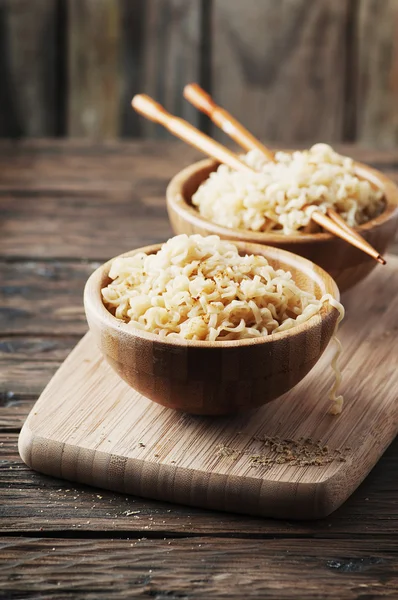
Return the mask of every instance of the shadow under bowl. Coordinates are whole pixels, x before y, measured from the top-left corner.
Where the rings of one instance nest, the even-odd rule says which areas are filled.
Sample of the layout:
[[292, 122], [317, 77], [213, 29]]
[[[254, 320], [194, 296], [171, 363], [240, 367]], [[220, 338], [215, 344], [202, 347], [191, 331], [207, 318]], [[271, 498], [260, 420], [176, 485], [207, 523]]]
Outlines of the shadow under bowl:
[[[288, 236], [283, 234], [258, 232], [222, 226], [205, 219], [191, 203], [192, 196], [200, 186], [218, 166], [217, 162], [207, 159], [193, 164], [184, 169], [173, 177], [168, 186], [166, 195], [168, 215], [173, 229], [175, 233], [210, 235], [215, 234], [221, 238], [267, 245], [284, 249], [304, 257], [316, 263], [330, 274], [336, 282], [341, 292], [351, 288], [369, 274], [378, 263], [372, 258], [343, 240], [328, 233], [306, 233]], [[382, 190], [385, 198], [385, 208], [380, 215], [355, 229], [381, 254], [384, 254], [388, 246], [394, 239], [398, 224], [398, 188], [388, 177], [376, 170], [359, 163], [355, 163], [358, 176], [369, 181], [372, 185]]]
[[[96, 343], [111, 366], [129, 385], [146, 397], [164, 406], [198, 415], [221, 415], [254, 409], [277, 398], [292, 388], [309, 372], [319, 359], [332, 337], [339, 312], [326, 303], [318, 314], [289, 330], [264, 337], [243, 340], [207, 342], [180, 339], [164, 340], [155, 334], [135, 329], [112, 315], [102, 303], [101, 289], [110, 283], [109, 274], [112, 259], [100, 267], [91, 275], [86, 284], [84, 294], [84, 305], [89, 326]], [[335, 282], [325, 271], [306, 259], [277, 248], [243, 242], [234, 242], [241, 254], [263, 255], [275, 269], [279, 268], [290, 271], [299, 288], [314, 294], [319, 299], [327, 292], [338, 300], [339, 292]], [[138, 252], [155, 253], [161, 248], [160, 244], [128, 252], [122, 256], [131, 256]]]

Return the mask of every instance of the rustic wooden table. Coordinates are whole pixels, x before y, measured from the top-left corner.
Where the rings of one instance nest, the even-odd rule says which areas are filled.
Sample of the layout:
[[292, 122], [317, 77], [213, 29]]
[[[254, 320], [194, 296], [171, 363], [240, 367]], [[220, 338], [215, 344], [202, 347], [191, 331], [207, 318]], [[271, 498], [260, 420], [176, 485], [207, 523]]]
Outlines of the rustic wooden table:
[[[171, 235], [164, 202], [165, 187], [171, 175], [197, 157], [196, 153], [177, 143], [115, 143], [98, 146], [74, 142], [0, 142], [0, 365], [1, 541], [0, 598], [151, 598], [332, 598], [339, 599], [398, 598], [398, 443], [393, 444], [355, 494], [329, 518], [318, 522], [297, 522], [260, 519], [210, 512], [115, 494], [45, 477], [29, 470], [18, 457], [17, 440], [20, 427], [44, 386], [87, 328], [82, 305], [82, 291], [86, 278], [101, 261], [134, 247], [164, 240]], [[382, 170], [398, 181], [398, 151], [378, 152], [351, 147], [342, 150]]]

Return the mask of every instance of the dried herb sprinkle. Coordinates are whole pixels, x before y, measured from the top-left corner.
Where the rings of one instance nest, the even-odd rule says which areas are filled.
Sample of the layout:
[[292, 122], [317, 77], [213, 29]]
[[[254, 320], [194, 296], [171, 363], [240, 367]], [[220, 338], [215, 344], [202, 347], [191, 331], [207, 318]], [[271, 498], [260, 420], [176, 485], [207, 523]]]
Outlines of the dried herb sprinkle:
[[[247, 454], [252, 467], [268, 467], [285, 464], [293, 466], [323, 466], [335, 462], [347, 462], [342, 454], [343, 450], [339, 448], [331, 451], [328, 446], [319, 441], [316, 442], [309, 437], [305, 438], [301, 436], [297, 441], [290, 438], [268, 437], [253, 436], [252, 440], [261, 443], [262, 447], [260, 452], [255, 453], [251, 450], [240, 451], [225, 445], [218, 446], [217, 451], [217, 456], [222, 457], [227, 457], [234, 461]], [[344, 450], [348, 451], [352, 448], [345, 447]]]

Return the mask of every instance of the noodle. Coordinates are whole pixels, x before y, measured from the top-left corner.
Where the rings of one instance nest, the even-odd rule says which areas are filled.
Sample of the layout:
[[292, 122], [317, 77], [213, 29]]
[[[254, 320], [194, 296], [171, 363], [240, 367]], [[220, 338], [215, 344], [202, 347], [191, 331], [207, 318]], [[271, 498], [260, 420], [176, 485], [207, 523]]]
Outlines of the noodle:
[[327, 294], [322, 297], [321, 301], [328, 301], [333, 307], [337, 309], [339, 313], [334, 332], [332, 341], [335, 343], [336, 349], [331, 365], [335, 376], [335, 380], [329, 394], [329, 398], [333, 403], [329, 411], [333, 415], [341, 414], [344, 400], [342, 395], [336, 395], [338, 389], [339, 389], [342, 379], [341, 371], [338, 363], [342, 350], [342, 345], [336, 334], [340, 323], [343, 320], [345, 313], [343, 305], [335, 300], [330, 294]]
[[251, 174], [231, 170], [228, 166], [222, 165], [204, 181], [192, 197], [192, 203], [206, 219], [226, 227], [256, 231], [282, 233], [287, 235], [298, 234], [310, 225], [311, 215], [314, 210], [319, 210], [325, 213], [328, 207], [334, 208], [351, 228], [360, 225], [375, 217], [382, 212], [384, 205], [383, 194], [381, 190], [374, 189], [368, 181], [361, 179], [356, 175], [354, 161], [350, 158], [339, 155], [327, 144], [317, 144], [308, 150], [289, 153], [278, 151], [275, 155], [276, 162], [270, 162], [257, 150], [252, 150], [243, 158], [247, 164], [257, 171]]
[[[273, 268], [262, 255], [241, 256], [233, 243], [223, 241], [217, 236], [186, 235], [182, 234], [168, 240], [156, 254], [138, 253], [130, 257], [114, 259], [109, 272], [110, 284], [101, 290], [104, 304], [115, 317], [138, 329], [151, 332], [168, 339], [175, 337], [189, 340], [222, 341], [256, 338], [284, 331], [308, 320], [319, 313], [324, 303], [328, 302], [339, 311], [338, 324], [344, 316], [343, 306], [328, 293], [319, 300], [312, 294], [303, 290], [296, 285], [290, 272]], [[342, 398], [335, 395], [342, 376], [337, 365], [338, 350], [332, 364], [336, 379], [330, 396], [337, 408], [342, 406]]]

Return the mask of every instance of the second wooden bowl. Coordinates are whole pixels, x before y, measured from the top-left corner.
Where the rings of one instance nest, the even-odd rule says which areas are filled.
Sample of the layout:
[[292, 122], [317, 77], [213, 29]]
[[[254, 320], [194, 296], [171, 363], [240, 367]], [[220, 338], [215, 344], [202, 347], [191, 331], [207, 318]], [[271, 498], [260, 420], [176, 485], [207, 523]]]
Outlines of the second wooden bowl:
[[[108, 362], [121, 377], [132, 387], [148, 398], [165, 406], [195, 414], [208, 415], [221, 415], [255, 408], [275, 399], [293, 387], [306, 375], [319, 359], [331, 339], [339, 312], [327, 303], [319, 313], [306, 322], [286, 331], [260, 338], [231, 341], [210, 342], [186, 340], [162, 340], [158, 335], [136, 329], [116, 318], [106, 309], [102, 301], [101, 290], [110, 282], [109, 272], [112, 261], [108, 261], [91, 275], [85, 287], [84, 300], [86, 314], [90, 329], [97, 344]], [[241, 253], [263, 255], [273, 267], [291, 271], [294, 279], [302, 289], [314, 293], [318, 299], [327, 292], [339, 300], [339, 292], [335, 283], [327, 273], [306, 259], [276, 248], [239, 242], [235, 244]], [[130, 256], [138, 252], [153, 253], [159, 251], [160, 245], [137, 249], [122, 256]]]
[[[180, 233], [209, 235], [216, 234], [225, 239], [264, 244], [281, 248], [308, 258], [323, 268], [333, 277], [341, 291], [347, 290], [368, 275], [377, 264], [375, 260], [341, 239], [328, 233], [301, 234], [288, 236], [280, 234], [258, 232], [228, 228], [214, 223], [202, 217], [191, 203], [192, 196], [200, 186], [219, 165], [214, 161], [206, 159], [189, 166], [177, 174], [171, 181], [167, 189], [167, 208], [171, 224], [175, 233]], [[356, 173], [362, 178], [367, 179], [375, 186], [383, 190], [386, 200], [386, 208], [378, 217], [357, 228], [359, 232], [380, 254], [384, 254], [389, 244], [393, 241], [398, 225], [398, 189], [392, 181], [380, 172], [356, 162]]]

